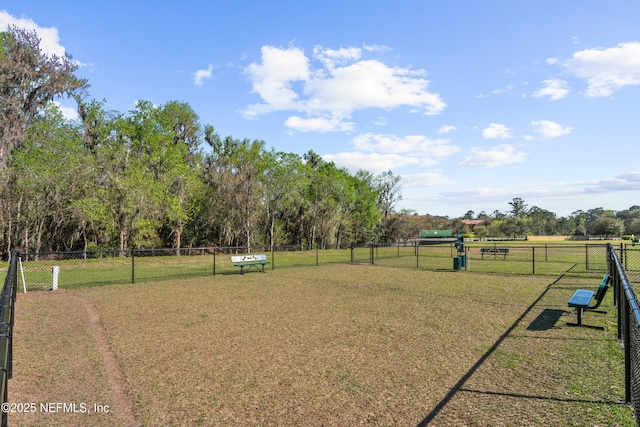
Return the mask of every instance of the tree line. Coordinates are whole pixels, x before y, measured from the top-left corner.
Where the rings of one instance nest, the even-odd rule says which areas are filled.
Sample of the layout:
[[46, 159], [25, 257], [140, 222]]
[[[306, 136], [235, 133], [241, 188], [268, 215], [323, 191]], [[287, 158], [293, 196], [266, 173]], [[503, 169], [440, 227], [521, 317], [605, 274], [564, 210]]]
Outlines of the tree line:
[[[606, 238], [636, 235], [640, 235], [640, 206], [634, 205], [627, 209], [619, 211], [607, 210], [601, 207], [586, 210], [578, 210], [565, 217], [559, 217], [554, 213], [536, 206], [530, 208], [522, 198], [514, 198], [509, 204], [512, 208], [505, 212], [495, 211], [490, 215], [483, 212], [477, 215], [472, 211], [468, 211], [461, 219], [480, 219], [484, 222], [473, 229], [475, 235], [480, 238], [491, 236], [496, 237], [521, 237], [529, 235], [561, 235], [590, 236]], [[458, 220], [456, 225], [461, 228], [460, 232], [468, 231], [470, 227]]]
[[13, 150], [4, 171], [2, 241], [5, 250], [19, 247], [33, 252], [164, 247], [285, 245], [290, 244], [338, 244], [386, 239], [384, 212], [388, 197], [393, 204], [399, 178], [389, 172], [376, 176], [364, 170], [352, 175], [311, 151], [303, 156], [266, 149], [264, 141], [220, 137], [211, 125], [201, 126], [195, 113], [188, 104], [174, 101], [158, 106], [144, 100], [128, 113], [105, 111], [101, 102], [78, 102], [82, 124], [65, 120], [55, 105], [49, 105], [27, 127], [20, 148]]
[[[626, 213], [603, 211], [578, 212], [570, 218], [558, 218], [552, 213], [536, 207], [529, 209], [521, 199], [513, 199], [511, 213], [490, 215], [468, 212], [464, 217], [452, 219], [395, 209], [400, 198], [400, 177], [390, 171], [375, 175], [363, 169], [353, 174], [311, 151], [301, 155], [268, 149], [264, 141], [221, 137], [210, 124], [202, 125], [196, 112], [185, 102], [171, 101], [159, 106], [141, 100], [130, 112], [106, 111], [105, 102], [87, 99], [88, 82], [75, 76], [78, 66], [69, 55], [59, 57], [42, 53], [36, 33], [12, 26], [0, 36], [0, 249], [4, 254], [17, 248], [31, 252], [172, 247], [290, 245], [298, 244], [328, 245], [395, 241], [416, 238], [423, 228], [452, 228], [459, 232], [469, 232], [462, 219], [481, 218], [487, 221], [473, 231], [479, 234], [512, 236], [532, 231], [536, 234], [567, 234], [584, 233], [601, 234], [595, 227], [597, 218], [621, 220], [624, 228], [605, 231], [638, 233], [640, 210], [636, 205]], [[77, 104], [79, 118], [70, 122], [52, 102], [57, 96], [70, 96]]]
[[[287, 245], [292, 244], [345, 244], [389, 239], [389, 216], [400, 197], [399, 180], [391, 171], [376, 175], [364, 170], [352, 174], [310, 151], [303, 156], [267, 149], [264, 141], [220, 137], [212, 125], [201, 125], [198, 116], [187, 103], [176, 101], [157, 106], [148, 101], [140, 101], [130, 112], [105, 111], [105, 101], [86, 100], [87, 81], [74, 77], [77, 66], [69, 55], [62, 58], [41, 53], [36, 32], [12, 27], [0, 37], [0, 77], [2, 85], [0, 150], [2, 182], [0, 208], [1, 247], [4, 253], [18, 247], [31, 252], [162, 247]], [[67, 121], [52, 101], [58, 95], [68, 95], [77, 102], [79, 120]]]

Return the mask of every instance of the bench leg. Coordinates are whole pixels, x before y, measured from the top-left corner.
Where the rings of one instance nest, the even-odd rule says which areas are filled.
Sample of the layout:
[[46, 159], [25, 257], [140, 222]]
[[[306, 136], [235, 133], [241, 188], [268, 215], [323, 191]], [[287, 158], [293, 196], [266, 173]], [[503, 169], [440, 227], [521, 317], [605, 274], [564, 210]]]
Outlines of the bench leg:
[[577, 319], [577, 323], [567, 322], [567, 326], [582, 326], [582, 320], [583, 308], [580, 308], [576, 307]]

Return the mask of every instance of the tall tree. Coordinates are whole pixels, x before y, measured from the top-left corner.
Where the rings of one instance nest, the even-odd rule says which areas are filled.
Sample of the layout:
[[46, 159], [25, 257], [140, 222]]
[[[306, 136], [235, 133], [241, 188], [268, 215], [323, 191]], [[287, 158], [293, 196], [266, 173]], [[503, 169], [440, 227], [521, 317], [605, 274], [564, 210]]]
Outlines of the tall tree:
[[213, 227], [218, 228], [218, 238], [222, 244], [229, 246], [242, 244], [250, 247], [253, 243], [259, 220], [262, 216], [261, 207], [261, 186], [263, 182], [264, 164], [263, 160], [264, 152], [264, 141], [236, 140], [229, 136], [223, 139], [219, 137], [211, 126], [206, 126], [205, 131], [205, 139], [212, 149], [211, 153], [205, 157], [204, 173], [205, 181], [208, 188], [208, 218]]
[[378, 209], [380, 213], [379, 235], [378, 237], [380, 241], [385, 241], [394, 240], [390, 232], [392, 228], [392, 224], [395, 220], [390, 216], [394, 211], [396, 205], [402, 198], [400, 190], [400, 176], [394, 175], [392, 171], [387, 171], [376, 177], [375, 182], [375, 187], [378, 194]]
[[[303, 169], [304, 165], [299, 155], [292, 153], [276, 152], [272, 151], [264, 154], [264, 185], [262, 185], [263, 196], [270, 245], [283, 242], [276, 242], [276, 235], [278, 220], [283, 221], [292, 217], [291, 212], [300, 213], [299, 204], [302, 198], [302, 193], [309, 183], [308, 178]], [[299, 223], [295, 218], [293, 224]]]
[[553, 234], [556, 230], [557, 219], [556, 218], [556, 214], [547, 210], [534, 206], [529, 210], [528, 217], [530, 220], [531, 231], [539, 235], [546, 235]]
[[172, 246], [177, 249], [181, 249], [183, 228], [188, 221], [193, 218], [195, 196], [198, 192], [197, 187], [202, 183], [199, 179], [201, 157], [199, 147], [201, 140], [201, 128], [198, 116], [188, 104], [172, 101], [157, 109], [157, 120], [164, 134], [170, 137], [162, 140], [162, 146], [157, 148], [161, 150], [160, 156], [163, 157], [161, 174], [157, 178], [163, 188], [160, 205], [164, 226], [169, 228], [172, 239]]
[[611, 217], [600, 217], [595, 219], [589, 223], [587, 228], [589, 233], [593, 235], [603, 236], [606, 238], [617, 236], [617, 237], [621, 236], [624, 231], [624, 224], [622, 220]]
[[7, 240], [9, 251], [13, 242], [28, 251], [39, 252], [45, 250], [71, 250], [83, 231], [83, 227], [70, 207], [69, 200], [84, 196], [85, 183], [87, 174], [80, 133], [75, 125], [65, 122], [57, 107], [51, 105], [35, 120], [31, 121], [26, 129], [22, 149], [14, 153], [7, 166], [9, 172], [14, 178], [8, 183], [9, 189], [10, 211], [5, 215], [10, 219]]
[[511, 211], [511, 216], [514, 218], [522, 218], [526, 216], [528, 212], [528, 206], [522, 198], [515, 198], [508, 204], [512, 206]]
[[26, 129], [29, 123], [58, 95], [69, 95], [88, 86], [86, 80], [77, 78], [74, 74], [79, 65], [67, 54], [63, 57], [43, 53], [40, 47], [40, 40], [35, 31], [10, 26], [6, 32], [0, 33], [0, 170], [4, 169], [12, 150], [18, 148], [22, 145]]

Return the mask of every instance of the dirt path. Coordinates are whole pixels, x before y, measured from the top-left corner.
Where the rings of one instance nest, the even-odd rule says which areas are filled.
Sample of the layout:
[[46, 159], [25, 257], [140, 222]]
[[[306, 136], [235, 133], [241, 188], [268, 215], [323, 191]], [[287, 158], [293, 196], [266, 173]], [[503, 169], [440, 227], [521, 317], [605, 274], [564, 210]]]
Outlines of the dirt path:
[[113, 398], [113, 403], [115, 412], [120, 420], [122, 426], [136, 427], [142, 425], [136, 419], [133, 413], [130, 401], [125, 392], [125, 385], [115, 355], [111, 350], [107, 338], [100, 322], [99, 312], [91, 302], [81, 297], [75, 296], [76, 299], [81, 302], [87, 312], [89, 319], [90, 330], [98, 348], [103, 356], [104, 362], [104, 367]]

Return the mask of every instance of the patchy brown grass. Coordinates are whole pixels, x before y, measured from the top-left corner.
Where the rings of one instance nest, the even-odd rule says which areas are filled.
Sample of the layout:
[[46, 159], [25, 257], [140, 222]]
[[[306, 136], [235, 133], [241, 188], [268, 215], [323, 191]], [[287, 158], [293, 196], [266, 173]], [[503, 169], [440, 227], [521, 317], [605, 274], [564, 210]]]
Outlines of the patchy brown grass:
[[10, 402], [90, 402], [109, 406], [109, 414], [34, 413], [8, 415], [13, 425], [148, 425], [428, 425], [625, 425], [633, 422], [631, 409], [617, 403], [623, 396], [622, 359], [611, 327], [614, 315], [585, 314], [584, 322], [607, 327], [606, 331], [567, 327], [564, 322], [575, 320], [565, 303], [578, 286], [596, 288], [600, 279], [556, 278], [536, 276], [507, 276], [457, 272], [430, 272], [363, 265], [346, 265], [292, 269], [149, 284], [125, 285], [73, 291], [35, 292], [20, 296], [17, 304], [13, 378], [9, 384]]

